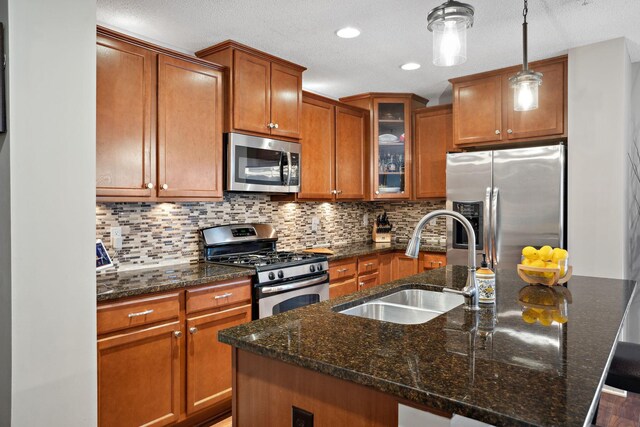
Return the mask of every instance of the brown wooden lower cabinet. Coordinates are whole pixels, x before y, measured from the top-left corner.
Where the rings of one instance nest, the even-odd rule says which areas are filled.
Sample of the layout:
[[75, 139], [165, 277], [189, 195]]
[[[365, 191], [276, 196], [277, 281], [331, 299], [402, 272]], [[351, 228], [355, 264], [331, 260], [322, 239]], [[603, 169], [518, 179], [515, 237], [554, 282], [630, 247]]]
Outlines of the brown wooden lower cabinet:
[[184, 340], [181, 325], [177, 321], [132, 332], [127, 332], [98, 341], [98, 386], [99, 426], [165, 426], [177, 421], [180, 414], [180, 391], [181, 377], [180, 354]]
[[[98, 359], [98, 411], [99, 427], [186, 425], [195, 425], [231, 410], [231, 383], [232, 379], [231, 348], [216, 339], [219, 330], [251, 321], [250, 289], [251, 278], [242, 278], [156, 295], [129, 298], [98, 304], [97, 327], [100, 334], [97, 341]], [[221, 292], [232, 295], [224, 299], [216, 298]]]
[[393, 277], [393, 261], [396, 254], [392, 252], [380, 254], [379, 259], [379, 280], [380, 284], [384, 284], [395, 280]]
[[393, 260], [392, 271], [392, 276], [394, 281], [400, 279], [417, 274], [418, 272], [418, 259], [411, 258], [407, 256], [402, 253], [396, 253]]
[[224, 363], [231, 360], [231, 349], [228, 345], [218, 342], [217, 335], [220, 330], [239, 325], [251, 321], [251, 304], [201, 316], [188, 318], [186, 323], [188, 332], [187, 347], [187, 404], [186, 408], [187, 414], [191, 414], [231, 398], [231, 363]]
[[377, 272], [372, 274], [360, 275], [358, 277], [358, 289], [360, 290], [365, 289], [369, 289], [380, 285], [379, 279], [379, 275]]
[[[398, 425], [398, 403], [408, 404], [399, 399], [371, 388], [272, 359], [233, 348], [235, 376], [234, 381], [234, 427], [279, 427], [292, 425], [292, 407], [297, 407], [313, 414], [313, 426], [318, 427], [348, 426], [353, 427], [386, 427]], [[409, 405], [445, 417], [452, 418], [450, 414], [412, 404]]]

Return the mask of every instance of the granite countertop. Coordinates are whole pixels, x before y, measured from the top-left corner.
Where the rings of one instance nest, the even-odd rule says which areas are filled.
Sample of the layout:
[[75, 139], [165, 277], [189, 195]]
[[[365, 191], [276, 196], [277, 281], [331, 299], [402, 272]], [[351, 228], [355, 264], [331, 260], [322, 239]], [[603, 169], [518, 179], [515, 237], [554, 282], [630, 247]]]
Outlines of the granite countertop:
[[97, 275], [97, 302], [164, 291], [198, 285], [235, 278], [255, 275], [255, 269], [202, 263], [201, 263], [195, 264], [185, 264], [129, 271], [101, 274]]
[[[331, 246], [330, 249], [334, 251], [334, 255], [328, 255], [328, 261], [335, 261], [353, 257], [364, 256], [376, 253], [381, 253], [399, 250], [406, 251], [407, 242], [401, 243], [398, 242], [394, 243], [359, 242], [350, 244]], [[427, 252], [446, 253], [446, 248], [441, 246], [422, 244], [420, 250]]]
[[[419, 404], [501, 426], [583, 426], [593, 406], [636, 283], [629, 281], [574, 276], [566, 287], [555, 291], [568, 290], [572, 301], [568, 306], [568, 321], [563, 325], [555, 322], [550, 326], [524, 322], [518, 293], [526, 286], [512, 270], [498, 270], [496, 279], [497, 299], [495, 307], [472, 312], [460, 306], [424, 324], [402, 325], [340, 314], [335, 311], [405, 288], [440, 290], [444, 286], [461, 288], [466, 281], [467, 267], [448, 266], [367, 290], [221, 331], [218, 339], [238, 348], [364, 385]], [[547, 287], [529, 286], [526, 291], [546, 292]]]

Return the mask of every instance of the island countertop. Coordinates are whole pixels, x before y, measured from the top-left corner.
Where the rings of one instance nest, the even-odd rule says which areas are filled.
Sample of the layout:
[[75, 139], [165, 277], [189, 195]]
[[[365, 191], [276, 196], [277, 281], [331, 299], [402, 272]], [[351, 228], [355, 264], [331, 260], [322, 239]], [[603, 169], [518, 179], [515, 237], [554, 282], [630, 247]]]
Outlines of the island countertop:
[[550, 326], [523, 321], [519, 293], [526, 286], [512, 270], [498, 270], [496, 277], [497, 301], [494, 308], [485, 308], [476, 314], [460, 306], [426, 323], [415, 325], [402, 325], [341, 314], [336, 311], [406, 288], [441, 290], [443, 286], [461, 288], [466, 280], [466, 267], [448, 266], [367, 290], [221, 331], [218, 340], [241, 349], [370, 387], [411, 402], [501, 426], [581, 426], [588, 424], [624, 318], [635, 288], [635, 282], [630, 281], [574, 276], [566, 287], [572, 301], [568, 306], [568, 323], [562, 324], [555, 322]]

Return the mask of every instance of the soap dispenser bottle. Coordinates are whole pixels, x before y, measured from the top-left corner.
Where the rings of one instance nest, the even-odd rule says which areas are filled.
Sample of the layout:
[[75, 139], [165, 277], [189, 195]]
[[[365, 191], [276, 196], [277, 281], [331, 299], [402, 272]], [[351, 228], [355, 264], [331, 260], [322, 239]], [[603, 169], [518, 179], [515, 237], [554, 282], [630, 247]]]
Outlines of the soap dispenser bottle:
[[479, 303], [490, 304], [495, 302], [496, 294], [495, 289], [495, 274], [488, 266], [486, 259], [486, 254], [482, 253], [483, 259], [480, 267], [476, 273], [476, 277], [478, 285], [479, 297]]

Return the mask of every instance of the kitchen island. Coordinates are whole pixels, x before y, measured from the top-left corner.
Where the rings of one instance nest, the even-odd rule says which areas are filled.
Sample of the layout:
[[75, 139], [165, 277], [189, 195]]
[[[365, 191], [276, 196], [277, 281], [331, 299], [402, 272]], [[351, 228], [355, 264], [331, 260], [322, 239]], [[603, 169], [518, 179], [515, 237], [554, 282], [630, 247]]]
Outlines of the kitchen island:
[[293, 406], [313, 414], [314, 426], [345, 425], [389, 426], [398, 424], [398, 404], [426, 411], [445, 421], [455, 414], [493, 425], [508, 426], [581, 426], [589, 424], [635, 285], [630, 281], [574, 276], [567, 285], [568, 314], [566, 323], [554, 322], [549, 325], [525, 322], [522, 315], [521, 290], [527, 286], [512, 270], [497, 271], [497, 301], [494, 309], [484, 309], [475, 314], [459, 306], [423, 324], [405, 325], [347, 315], [337, 312], [406, 288], [441, 291], [443, 287], [463, 288], [466, 278], [466, 267], [448, 266], [350, 295], [221, 331], [218, 340], [233, 346], [234, 385], [233, 390], [234, 420], [237, 427], [256, 425], [291, 425]]

